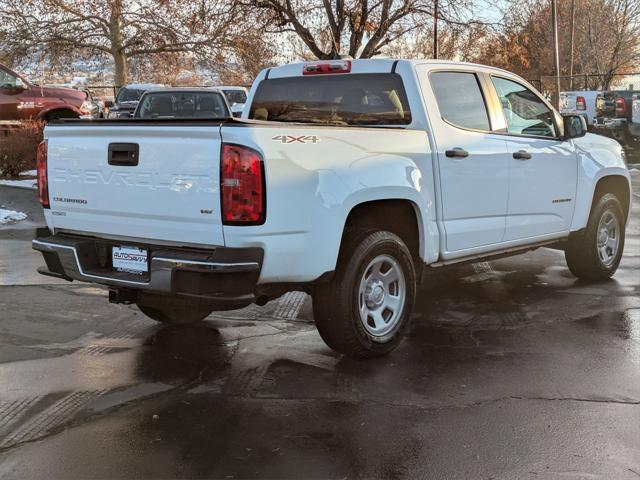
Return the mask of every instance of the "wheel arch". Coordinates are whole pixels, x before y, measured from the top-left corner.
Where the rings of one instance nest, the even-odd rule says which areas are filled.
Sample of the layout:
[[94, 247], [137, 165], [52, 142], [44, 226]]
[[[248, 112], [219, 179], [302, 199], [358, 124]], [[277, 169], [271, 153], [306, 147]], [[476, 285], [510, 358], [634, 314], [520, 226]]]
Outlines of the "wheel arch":
[[624, 215], [628, 222], [630, 210], [631, 194], [631, 190], [628, 179], [624, 176], [620, 175], [609, 175], [599, 179], [595, 187], [590, 211], [592, 210], [597, 200], [605, 193], [614, 193], [622, 205]]
[[68, 115], [67, 119], [68, 118], [74, 118], [80, 116], [80, 111], [69, 105], [57, 105], [46, 109], [39, 112], [37, 119], [41, 120], [45, 120], [53, 114], [58, 113], [63, 113]]
[[578, 196], [574, 218], [571, 229], [573, 232], [578, 231], [586, 227], [590, 215], [595, 204], [602, 194], [607, 193], [614, 193], [622, 205], [624, 215], [628, 224], [631, 208], [631, 187], [629, 177], [623, 172], [617, 169], [609, 172], [605, 172], [592, 182], [590, 182], [591, 186], [583, 195], [580, 201], [580, 195]]
[[345, 243], [346, 237], [352, 229], [363, 230], [371, 229], [389, 231], [397, 235], [404, 241], [415, 260], [417, 265], [422, 263], [425, 239], [423, 222], [419, 207], [414, 201], [404, 198], [392, 198], [366, 201], [354, 205], [350, 210], [345, 220], [340, 245], [340, 253]]

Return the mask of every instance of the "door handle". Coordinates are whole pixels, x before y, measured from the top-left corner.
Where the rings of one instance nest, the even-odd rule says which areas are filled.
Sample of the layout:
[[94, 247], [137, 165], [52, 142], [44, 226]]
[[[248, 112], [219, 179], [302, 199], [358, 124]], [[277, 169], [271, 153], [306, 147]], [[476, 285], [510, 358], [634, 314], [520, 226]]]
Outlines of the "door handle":
[[455, 148], [451, 150], [446, 150], [445, 153], [446, 157], [453, 158], [465, 158], [469, 156], [469, 153], [465, 150], [461, 148]]
[[529, 160], [533, 157], [532, 156], [531, 154], [523, 150], [518, 151], [513, 153], [513, 158], [517, 160]]
[[115, 166], [137, 166], [139, 161], [139, 145], [136, 143], [110, 143], [108, 149], [108, 164]]

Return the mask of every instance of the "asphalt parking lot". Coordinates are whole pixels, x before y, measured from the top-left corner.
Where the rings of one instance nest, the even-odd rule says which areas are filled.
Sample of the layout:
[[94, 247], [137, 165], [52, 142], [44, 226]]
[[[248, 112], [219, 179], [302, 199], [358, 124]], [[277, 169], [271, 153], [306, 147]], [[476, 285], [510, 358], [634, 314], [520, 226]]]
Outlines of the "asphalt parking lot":
[[[293, 292], [264, 306], [211, 315], [202, 326], [177, 328], [161, 327], [130, 306], [107, 304], [105, 290], [91, 285], [57, 281], [35, 274], [41, 256], [29, 249], [32, 229], [43, 221], [33, 191], [0, 186], [0, 204], [28, 213], [27, 221], [0, 227], [0, 478], [56, 479], [117, 478], [305, 478], [564, 479], [571, 478], [640, 479], [640, 197], [636, 193], [623, 261], [613, 281], [583, 285], [568, 273], [562, 252], [543, 249], [520, 256], [459, 267], [437, 275], [420, 288], [412, 327], [403, 345], [387, 358], [356, 363], [327, 349], [314, 328], [309, 297]], [[633, 175], [636, 192], [640, 190], [640, 174]]]

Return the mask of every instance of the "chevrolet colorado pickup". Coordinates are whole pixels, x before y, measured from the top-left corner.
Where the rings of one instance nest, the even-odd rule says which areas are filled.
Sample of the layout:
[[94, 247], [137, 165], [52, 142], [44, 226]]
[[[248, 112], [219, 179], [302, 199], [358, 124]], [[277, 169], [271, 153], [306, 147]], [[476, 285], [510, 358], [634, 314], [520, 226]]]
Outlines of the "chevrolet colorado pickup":
[[39, 230], [32, 246], [44, 254], [43, 274], [108, 285], [111, 302], [135, 303], [149, 318], [168, 323], [199, 322], [211, 312], [264, 302], [292, 289], [312, 294], [315, 323], [328, 346], [351, 357], [383, 356], [399, 344], [410, 320], [418, 283], [429, 273], [453, 264], [527, 251], [544, 246], [564, 249], [570, 272], [585, 280], [607, 279], [615, 272], [622, 256], [632, 188], [619, 143], [587, 132], [583, 116], [560, 116], [530, 84], [508, 72], [485, 66], [451, 62], [378, 59], [325, 61], [294, 64], [265, 70], [255, 79], [242, 119], [118, 120], [67, 120], [47, 126], [38, 159], [39, 194], [49, 228]]

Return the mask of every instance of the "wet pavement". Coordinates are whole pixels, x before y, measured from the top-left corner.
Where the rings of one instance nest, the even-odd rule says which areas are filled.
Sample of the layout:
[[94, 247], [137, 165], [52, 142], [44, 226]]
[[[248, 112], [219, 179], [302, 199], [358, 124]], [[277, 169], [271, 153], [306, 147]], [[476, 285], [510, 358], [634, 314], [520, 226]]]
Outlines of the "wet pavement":
[[[628, 228], [626, 254], [613, 281], [585, 285], [569, 275], [562, 252], [542, 249], [520, 256], [459, 267], [433, 277], [420, 289], [411, 331], [398, 350], [386, 358], [361, 362], [343, 358], [325, 347], [314, 328], [309, 298], [293, 292], [264, 306], [212, 315], [201, 327], [164, 328], [145, 318], [135, 307], [107, 304], [105, 289], [86, 284], [59, 282], [32, 273], [40, 258], [29, 250], [30, 224], [0, 227], [0, 478], [57, 479], [114, 478], [392, 478], [493, 479], [640, 478], [640, 198], [635, 196], [632, 223]], [[0, 186], [0, 202], [29, 213], [33, 226], [41, 220], [30, 196]], [[636, 192], [640, 191], [640, 177], [635, 175]]]

